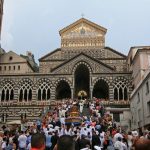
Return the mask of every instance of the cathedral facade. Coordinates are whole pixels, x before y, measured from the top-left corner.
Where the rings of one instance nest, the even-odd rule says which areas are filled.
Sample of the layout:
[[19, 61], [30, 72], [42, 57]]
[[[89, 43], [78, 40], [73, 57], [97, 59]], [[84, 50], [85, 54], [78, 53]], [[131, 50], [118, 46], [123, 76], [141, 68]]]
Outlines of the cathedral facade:
[[129, 115], [129, 97], [132, 91], [131, 74], [128, 67], [127, 60], [127, 56], [109, 47], [105, 46], [105, 37], [107, 29], [92, 22], [84, 18], [81, 18], [63, 29], [59, 32], [61, 37], [61, 47], [47, 54], [39, 59], [39, 72], [29, 61], [23, 60], [23, 57], [11, 52], [6, 53], [0, 56], [1, 59], [0, 64], [0, 98], [1, 108], [0, 114], [3, 121], [11, 120], [15, 118], [20, 119], [21, 115], [26, 117], [32, 120], [40, 116], [44, 107], [52, 106], [64, 99], [78, 99], [85, 98], [91, 100], [95, 97], [101, 99], [101, 101], [106, 108], [118, 122], [122, 120], [129, 123], [129, 119], [125, 117]]

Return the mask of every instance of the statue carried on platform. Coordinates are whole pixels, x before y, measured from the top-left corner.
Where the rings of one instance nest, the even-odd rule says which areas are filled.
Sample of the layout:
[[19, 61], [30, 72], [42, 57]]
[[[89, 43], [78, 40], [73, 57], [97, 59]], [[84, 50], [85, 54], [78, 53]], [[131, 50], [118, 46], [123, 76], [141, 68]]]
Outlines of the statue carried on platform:
[[80, 125], [82, 122], [82, 118], [80, 117], [80, 113], [77, 106], [75, 105], [73, 105], [71, 109], [70, 107], [69, 113], [67, 114], [69, 114], [68, 118], [65, 119], [65, 123], [68, 124]]

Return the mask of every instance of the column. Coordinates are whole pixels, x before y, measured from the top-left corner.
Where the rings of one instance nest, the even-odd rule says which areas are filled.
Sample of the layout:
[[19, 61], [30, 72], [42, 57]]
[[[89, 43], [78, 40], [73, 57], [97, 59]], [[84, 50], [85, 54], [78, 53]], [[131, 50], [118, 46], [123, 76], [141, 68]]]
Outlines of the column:
[[74, 99], [74, 88], [71, 88], [71, 99]]
[[118, 93], [118, 102], [119, 100], [120, 94], [119, 93], [119, 89], [117, 87]]
[[92, 101], [93, 97], [93, 88], [94, 87], [90, 88], [90, 98]]
[[43, 89], [41, 89], [41, 100], [42, 102], [43, 90]]
[[109, 85], [109, 99], [111, 102], [114, 98], [114, 90], [112, 85]]
[[124, 101], [124, 88], [122, 88], [123, 99]]
[[47, 100], [47, 92], [48, 90], [46, 88], [46, 102]]
[[50, 91], [51, 93], [51, 97], [50, 95], [51, 98], [49, 99], [55, 100], [56, 98], [56, 91], [55, 87], [52, 87]]
[[17, 87], [15, 85], [14, 90], [14, 100], [15, 100], [19, 101], [19, 94], [20, 94]]
[[32, 90], [31, 88], [32, 94], [32, 100], [37, 100], [37, 91], [35, 85]]
[[1, 102], [2, 90], [0, 88], [0, 102]]
[[9, 96], [8, 103], [10, 101], [11, 89], [9, 89]]
[[25, 89], [23, 89], [23, 96], [22, 101], [26, 100], [24, 98], [24, 94], [25, 90], [24, 92]]
[[6, 90], [4, 90], [4, 102], [6, 102]]
[[29, 93], [29, 89], [27, 89], [27, 101], [28, 103]]

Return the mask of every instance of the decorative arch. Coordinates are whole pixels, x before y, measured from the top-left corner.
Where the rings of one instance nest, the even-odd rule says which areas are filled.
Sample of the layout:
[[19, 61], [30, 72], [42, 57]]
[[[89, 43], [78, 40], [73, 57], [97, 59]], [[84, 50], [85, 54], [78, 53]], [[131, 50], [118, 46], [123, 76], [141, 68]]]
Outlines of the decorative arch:
[[111, 83], [110, 82], [107, 78], [103, 77], [98, 77], [93, 81], [92, 85], [94, 86], [99, 80], [103, 80], [110, 86]]
[[107, 100], [109, 99], [109, 85], [106, 79], [104, 81], [103, 78], [97, 78], [94, 83], [93, 93], [93, 97], [99, 98]]
[[83, 61], [80, 62], [79, 62], [73, 67], [74, 83], [74, 94], [75, 98], [79, 98], [78, 95], [81, 91], [85, 91], [87, 93], [86, 96], [87, 94], [86, 98], [90, 97], [90, 77], [92, 73], [92, 70], [89, 64]]
[[72, 86], [72, 85], [71, 81], [66, 78], [59, 78], [59, 79], [55, 81], [54, 86], [56, 91], [56, 88], [60, 81], [64, 81], [68, 83], [71, 88]]
[[82, 64], [86, 66], [87, 66], [88, 69], [90, 74], [92, 74], [93, 71], [91, 67], [88, 63], [84, 61], [79, 61], [81, 62], [76, 63], [73, 68], [72, 70], [72, 74], [74, 74], [78, 66]]
[[46, 78], [41, 78], [43, 79], [39, 79], [37, 82], [37, 99], [40, 100], [49, 100], [51, 95], [50, 93], [52, 91], [50, 90], [52, 86], [52, 84], [50, 80]]
[[114, 79], [113, 84], [113, 90], [114, 96], [114, 100], [128, 100], [129, 87], [129, 83], [128, 79], [127, 79], [123, 77], [116, 77], [118, 78]]
[[25, 78], [21, 80], [21, 82], [20, 80], [18, 84], [19, 90], [18, 89], [19, 96], [19, 101], [28, 101], [32, 100], [32, 95], [33, 85], [33, 81], [32, 80], [28, 78]]
[[14, 86], [15, 84], [13, 80], [5, 79], [7, 80], [3, 80], [0, 85], [1, 88], [0, 93], [1, 97], [1, 101], [9, 101], [14, 99]]
[[56, 99], [62, 99], [71, 98], [71, 87], [70, 89], [71, 85], [70, 81], [69, 81], [65, 79], [60, 79], [58, 80], [57, 80], [55, 89], [56, 93]]

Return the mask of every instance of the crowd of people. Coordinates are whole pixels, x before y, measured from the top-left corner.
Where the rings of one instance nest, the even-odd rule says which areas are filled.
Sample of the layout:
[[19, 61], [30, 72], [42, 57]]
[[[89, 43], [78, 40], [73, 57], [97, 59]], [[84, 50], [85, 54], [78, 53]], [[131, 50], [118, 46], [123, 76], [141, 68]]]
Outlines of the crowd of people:
[[[83, 100], [72, 100], [70, 99], [63, 102], [58, 106], [49, 109], [49, 110], [42, 118], [37, 120], [32, 126], [29, 126], [25, 129], [18, 130], [18, 128], [12, 132], [7, 126], [3, 126], [2, 130], [0, 134], [0, 150], [44, 150], [44, 149], [49, 150], [130, 150], [134, 149], [137, 150], [142, 149], [146, 150], [150, 149], [150, 131], [146, 130], [142, 133], [143, 132], [138, 133], [137, 131], [129, 131], [128, 133], [115, 123], [110, 114], [107, 112], [99, 99], [94, 99], [93, 101]], [[66, 124], [65, 119], [70, 116], [70, 109], [75, 105], [78, 107], [81, 115], [80, 116], [82, 119], [82, 123], [75, 123], [71, 122]], [[83, 108], [87, 108], [89, 112], [89, 115], [83, 114]]]

